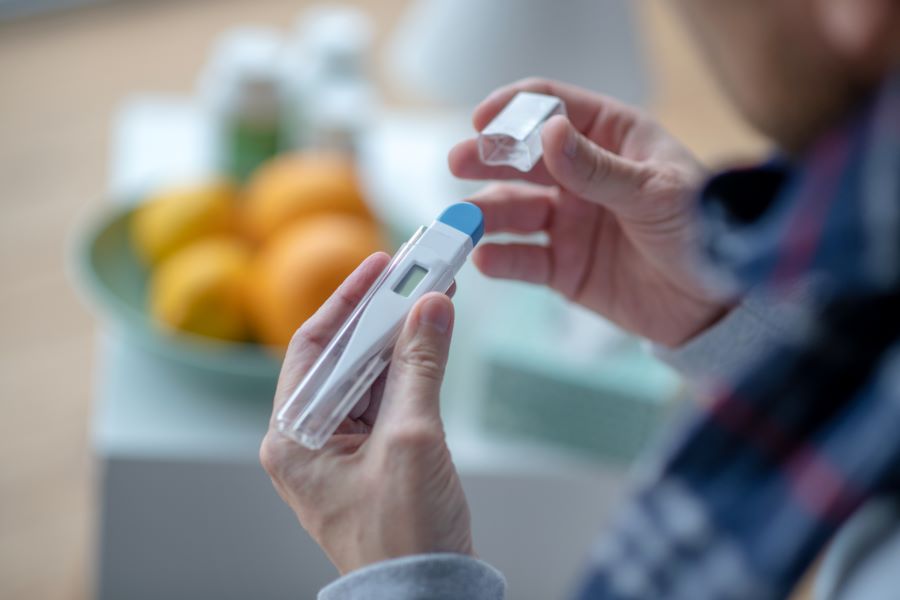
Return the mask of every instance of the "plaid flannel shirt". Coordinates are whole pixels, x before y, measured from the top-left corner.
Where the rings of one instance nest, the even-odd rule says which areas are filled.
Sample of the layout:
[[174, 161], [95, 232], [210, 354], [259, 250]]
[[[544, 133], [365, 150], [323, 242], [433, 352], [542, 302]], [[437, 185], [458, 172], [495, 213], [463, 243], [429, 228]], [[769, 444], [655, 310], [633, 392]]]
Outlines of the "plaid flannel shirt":
[[785, 597], [839, 527], [865, 501], [876, 494], [897, 492], [900, 475], [900, 77], [894, 77], [852, 118], [818, 142], [804, 160], [796, 164], [778, 158], [758, 168], [725, 173], [713, 179], [699, 197], [702, 248], [718, 278], [742, 290], [756, 285], [777, 289], [802, 277], [821, 277], [824, 282], [815, 302], [816, 318], [800, 336], [785, 341], [738, 382], [720, 382], [714, 401], [694, 411], [654, 473], [642, 483], [611, 531], [594, 549], [579, 598], [762, 599]]

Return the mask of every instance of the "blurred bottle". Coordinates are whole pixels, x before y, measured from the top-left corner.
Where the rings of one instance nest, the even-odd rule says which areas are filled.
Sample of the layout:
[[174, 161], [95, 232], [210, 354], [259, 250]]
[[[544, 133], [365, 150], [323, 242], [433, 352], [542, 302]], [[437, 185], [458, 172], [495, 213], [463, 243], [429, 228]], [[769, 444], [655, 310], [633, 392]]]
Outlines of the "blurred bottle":
[[210, 114], [216, 165], [219, 171], [243, 182], [262, 162], [278, 153], [285, 146], [286, 128], [284, 116], [285, 86], [278, 69], [285, 42], [276, 30], [256, 27], [242, 27], [228, 31], [220, 37], [215, 46], [210, 60], [200, 78], [199, 91], [203, 103]]
[[377, 95], [368, 75], [368, 61], [372, 39], [372, 25], [368, 16], [357, 8], [337, 6], [315, 6], [303, 12], [299, 18], [283, 64], [285, 79], [289, 87], [290, 107], [288, 119], [289, 142], [292, 147], [355, 154], [360, 136], [373, 119], [377, 105]]

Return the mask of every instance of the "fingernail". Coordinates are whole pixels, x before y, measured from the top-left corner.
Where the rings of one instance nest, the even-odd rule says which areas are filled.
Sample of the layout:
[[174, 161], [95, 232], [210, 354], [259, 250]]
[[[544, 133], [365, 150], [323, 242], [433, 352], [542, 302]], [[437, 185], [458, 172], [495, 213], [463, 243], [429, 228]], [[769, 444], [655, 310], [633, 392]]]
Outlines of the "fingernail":
[[419, 316], [420, 322], [429, 326], [441, 333], [446, 333], [450, 325], [451, 315], [447, 302], [438, 298], [433, 298], [427, 300], [420, 310]]
[[577, 151], [578, 139], [578, 135], [572, 126], [567, 127], [567, 134], [562, 148], [564, 155], [570, 159], [574, 159]]

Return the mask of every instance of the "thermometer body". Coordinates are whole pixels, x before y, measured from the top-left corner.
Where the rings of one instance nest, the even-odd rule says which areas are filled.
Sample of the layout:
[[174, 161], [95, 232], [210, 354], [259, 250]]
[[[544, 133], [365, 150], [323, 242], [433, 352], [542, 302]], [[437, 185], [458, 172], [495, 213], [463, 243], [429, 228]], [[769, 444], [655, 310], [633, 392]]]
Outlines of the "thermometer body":
[[399, 250], [275, 417], [278, 430], [304, 446], [314, 449], [322, 447], [389, 363], [397, 337], [410, 310], [419, 298], [431, 291], [446, 292], [483, 232], [482, 216], [479, 208], [467, 202], [449, 206], [430, 226], [421, 228]]

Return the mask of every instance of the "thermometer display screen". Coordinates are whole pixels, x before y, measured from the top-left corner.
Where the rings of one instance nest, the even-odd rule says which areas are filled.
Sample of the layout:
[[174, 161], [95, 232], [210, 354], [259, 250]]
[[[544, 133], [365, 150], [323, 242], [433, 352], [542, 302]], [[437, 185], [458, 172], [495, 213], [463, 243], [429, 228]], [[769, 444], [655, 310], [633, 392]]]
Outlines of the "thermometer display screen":
[[413, 264], [406, 273], [393, 288], [394, 292], [404, 297], [409, 297], [428, 272], [427, 269], [417, 264]]

